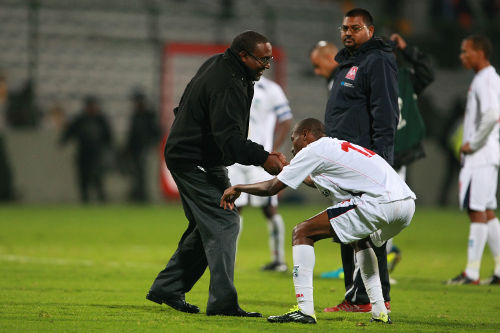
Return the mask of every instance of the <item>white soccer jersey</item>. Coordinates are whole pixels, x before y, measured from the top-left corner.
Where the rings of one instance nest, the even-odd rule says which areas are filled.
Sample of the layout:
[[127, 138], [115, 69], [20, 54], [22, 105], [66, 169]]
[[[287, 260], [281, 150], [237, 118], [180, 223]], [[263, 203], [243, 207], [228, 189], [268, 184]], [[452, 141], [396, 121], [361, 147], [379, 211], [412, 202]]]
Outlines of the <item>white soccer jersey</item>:
[[490, 117], [493, 115], [497, 121], [485, 141], [481, 142], [478, 149], [473, 153], [464, 156], [464, 167], [474, 167], [484, 165], [498, 165], [500, 161], [500, 153], [499, 132], [498, 117], [500, 110], [500, 79], [493, 66], [488, 66], [477, 73], [472, 82], [468, 92], [464, 121], [463, 142], [477, 143], [479, 134], [478, 130], [483, 117]]
[[337, 202], [347, 200], [359, 195], [366, 200], [375, 200], [381, 203], [391, 202], [409, 198], [416, 199], [415, 195], [387, 162], [374, 152], [349, 142], [327, 137], [323, 137], [304, 148], [292, 159], [289, 165], [284, 167], [281, 173], [277, 176], [279, 180], [295, 190], [309, 174], [313, 181], [322, 194]]
[[254, 92], [250, 113], [250, 119], [248, 139], [260, 144], [268, 151], [271, 151], [273, 147], [274, 133], [276, 123], [285, 121], [292, 118], [292, 113], [287, 99], [281, 87], [276, 83], [262, 76], [260, 80], [255, 83]]
[[[266, 151], [271, 151], [273, 147], [275, 128], [276, 124], [292, 118], [292, 113], [285, 95], [280, 86], [276, 83], [262, 76], [256, 83], [254, 89], [254, 95], [250, 111], [249, 139], [262, 145]], [[260, 166], [248, 166], [239, 164], [235, 164], [228, 167], [228, 175], [232, 185], [254, 183], [268, 180], [274, 177], [269, 174]], [[235, 201], [236, 205], [242, 207], [249, 204], [253, 206], [264, 206], [270, 204], [273, 206], [277, 206], [277, 197], [270, 198], [249, 195], [243, 192], [242, 195]]]

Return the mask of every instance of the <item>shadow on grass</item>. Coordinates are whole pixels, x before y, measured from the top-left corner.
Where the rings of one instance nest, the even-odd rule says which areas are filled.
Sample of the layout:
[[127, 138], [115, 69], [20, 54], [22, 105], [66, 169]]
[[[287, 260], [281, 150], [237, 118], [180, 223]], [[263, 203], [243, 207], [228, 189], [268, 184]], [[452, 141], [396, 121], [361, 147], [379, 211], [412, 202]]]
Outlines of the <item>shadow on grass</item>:
[[106, 309], [121, 310], [132, 310], [146, 312], [164, 312], [166, 308], [177, 312], [179, 312], [167, 306], [151, 305], [141, 305], [119, 304], [99, 304], [77, 303], [51, 302], [44, 302], [42, 303], [34, 301], [35, 302], [15, 302], [9, 303], [6, 305], [23, 306], [31, 306], [36, 305], [42, 307], [55, 307], [59, 309], [64, 308], [79, 308], [90, 307]]
[[167, 306], [153, 305], [137, 305], [115, 304], [86, 304], [85, 306], [110, 309], [123, 310], [134, 310], [138, 311], [157, 312], [164, 312], [166, 308], [167, 309], [178, 312], [177, 310], [171, 309], [171, 308]]
[[240, 299], [239, 302], [241, 306], [241, 304], [248, 305], [253, 305], [261, 307], [264, 306], [275, 306], [279, 307], [288, 308], [287, 309], [294, 305], [294, 303], [288, 302], [283, 302], [270, 300], [254, 299]]
[[421, 326], [430, 326], [436, 328], [436, 331], [440, 332], [451, 331], [454, 329], [463, 330], [499, 330], [499, 323], [483, 323], [485, 322], [472, 323], [469, 321], [454, 319], [450, 319], [448, 320], [441, 318], [438, 319], [421, 321], [421, 320], [404, 319], [395, 323], [399, 323], [407, 325], [416, 327]]

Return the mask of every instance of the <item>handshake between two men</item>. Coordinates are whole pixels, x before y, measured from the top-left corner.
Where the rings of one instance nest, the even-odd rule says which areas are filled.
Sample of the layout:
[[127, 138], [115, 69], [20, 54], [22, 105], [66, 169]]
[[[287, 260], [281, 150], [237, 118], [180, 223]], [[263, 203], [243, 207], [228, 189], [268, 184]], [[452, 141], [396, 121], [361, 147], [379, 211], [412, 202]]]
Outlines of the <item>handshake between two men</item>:
[[[221, 198], [220, 206], [226, 210], [231, 210], [235, 208], [234, 201], [240, 196], [242, 187], [244, 188], [244, 192], [255, 195], [262, 196], [270, 196], [276, 194], [286, 186], [278, 181], [275, 176], [273, 179], [266, 181], [253, 184], [241, 185], [241, 184], [232, 186], [226, 189]], [[271, 152], [262, 166], [268, 174], [276, 175], [280, 173], [284, 166], [290, 164], [286, 161], [286, 157], [280, 152]]]
[[267, 172], [272, 175], [276, 175], [280, 173], [284, 166], [288, 165], [285, 155], [279, 152], [271, 152], [266, 160], [262, 166], [265, 170]]

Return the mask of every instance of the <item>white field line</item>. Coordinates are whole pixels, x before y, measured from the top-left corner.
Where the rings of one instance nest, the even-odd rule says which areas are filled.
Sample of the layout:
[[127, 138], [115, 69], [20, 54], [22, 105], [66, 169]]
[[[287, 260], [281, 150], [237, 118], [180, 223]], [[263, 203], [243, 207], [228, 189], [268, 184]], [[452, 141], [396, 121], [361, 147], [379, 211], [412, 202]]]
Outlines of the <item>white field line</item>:
[[8, 262], [12, 262], [26, 264], [34, 264], [57, 265], [66, 265], [89, 266], [129, 267], [140, 268], [158, 268], [158, 264], [149, 263], [131, 262], [105, 261], [101, 262], [97, 261], [82, 259], [66, 259], [50, 257], [21, 256], [12, 254], [0, 254], [0, 261]]

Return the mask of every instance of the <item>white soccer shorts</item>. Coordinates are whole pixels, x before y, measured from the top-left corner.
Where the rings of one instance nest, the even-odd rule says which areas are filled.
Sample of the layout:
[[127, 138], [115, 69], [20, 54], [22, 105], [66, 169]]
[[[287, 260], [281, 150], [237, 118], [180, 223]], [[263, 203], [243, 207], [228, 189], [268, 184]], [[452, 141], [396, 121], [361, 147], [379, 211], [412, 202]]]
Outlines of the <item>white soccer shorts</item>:
[[494, 165], [484, 165], [486, 166], [470, 167], [466, 166], [461, 169], [459, 177], [459, 196], [460, 208], [462, 209], [478, 211], [495, 210], [497, 207], [496, 192], [497, 188], [498, 170], [498, 166]]
[[373, 243], [378, 247], [382, 246], [384, 242], [395, 236], [410, 224], [412, 218], [415, 211], [415, 204], [413, 199], [409, 198], [388, 203], [382, 203], [372, 200], [365, 200], [360, 197], [355, 197], [328, 208], [327, 211], [330, 222], [336, 234], [341, 242], [346, 244], [354, 242], [370, 236]]
[[[273, 178], [273, 176], [267, 173], [262, 167], [254, 166], [248, 166], [239, 164], [235, 164], [228, 167], [228, 175], [232, 185], [243, 184], [250, 184], [265, 181]], [[243, 207], [249, 205], [256, 207], [263, 207], [269, 205], [276, 207], [278, 204], [278, 200], [277, 195], [269, 197], [265, 197], [250, 195], [246, 193], [242, 193], [235, 202], [236, 207]]]

